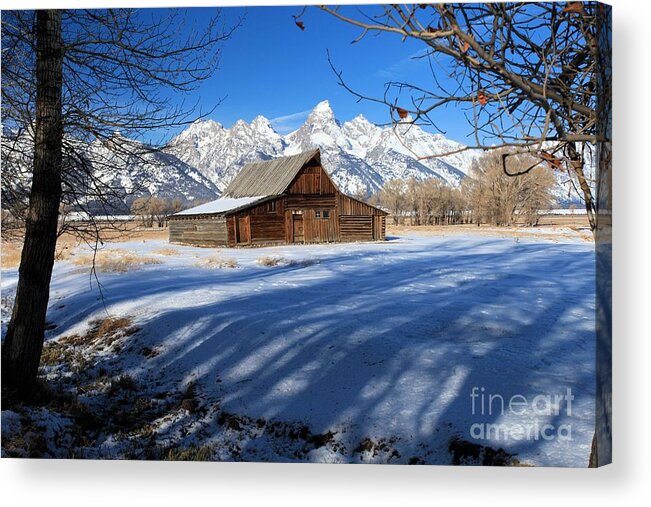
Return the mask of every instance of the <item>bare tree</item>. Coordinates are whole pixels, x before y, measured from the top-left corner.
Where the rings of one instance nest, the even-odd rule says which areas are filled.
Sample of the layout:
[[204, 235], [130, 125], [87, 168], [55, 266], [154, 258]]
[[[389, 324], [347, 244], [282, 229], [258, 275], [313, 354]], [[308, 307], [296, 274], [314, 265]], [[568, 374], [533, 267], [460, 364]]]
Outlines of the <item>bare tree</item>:
[[392, 217], [394, 225], [398, 225], [402, 219], [409, 215], [411, 225], [444, 225], [460, 223], [466, 218], [466, 206], [464, 196], [460, 190], [452, 187], [437, 178], [427, 178], [421, 181], [411, 178], [407, 180], [395, 179], [387, 181], [381, 190], [371, 197], [371, 202], [389, 210]]
[[159, 228], [163, 228], [166, 224], [167, 217], [170, 213], [170, 201], [155, 197], [151, 197], [149, 204], [150, 211], [153, 217], [155, 222]]
[[[472, 211], [474, 220], [479, 224], [485, 222], [500, 226], [511, 225], [521, 220], [528, 225], [537, 225], [540, 210], [549, 209], [554, 201], [553, 191], [556, 181], [553, 172], [545, 166], [535, 164], [531, 156], [521, 154], [507, 158], [510, 172], [524, 172], [518, 178], [509, 177], [503, 170], [504, 151], [493, 151], [486, 154], [474, 164], [469, 176], [461, 185], [468, 207]], [[524, 171], [534, 164], [533, 169]]]
[[[604, 5], [594, 2], [536, 3], [454, 3], [366, 6], [356, 10], [322, 5], [320, 9], [344, 22], [359, 27], [361, 34], [354, 42], [361, 41], [368, 33], [385, 33], [422, 42], [424, 51], [420, 58], [428, 58], [432, 71], [432, 86], [427, 88], [403, 81], [387, 82], [383, 97], [371, 97], [348, 86], [341, 71], [336, 70], [340, 84], [363, 100], [371, 100], [389, 106], [391, 124], [417, 123], [438, 127], [435, 118], [438, 109], [454, 103], [463, 108], [474, 133], [476, 144], [467, 148], [488, 150], [508, 146], [514, 148], [510, 153], [527, 153], [536, 157], [537, 162], [565, 169], [582, 196], [592, 229], [596, 228], [594, 184], [587, 170], [591, 162], [590, 145], [603, 140], [597, 129], [598, 108], [603, 106], [597, 95], [597, 82], [599, 71], [597, 34], [606, 17]], [[422, 158], [446, 156], [450, 152], [417, 157]]]
[[404, 181], [398, 179], [394, 179], [385, 182], [382, 190], [373, 196], [370, 201], [388, 209], [393, 219], [394, 225], [398, 225], [406, 210], [407, 200], [406, 193], [407, 189]]
[[130, 208], [131, 212], [134, 216], [138, 217], [142, 226], [147, 228], [151, 228], [153, 226], [154, 218], [150, 212], [149, 202], [150, 198], [146, 197], [139, 197], [133, 201]]
[[183, 204], [180, 199], [167, 199], [150, 196], [148, 197], [141, 197], [134, 200], [131, 206], [132, 215], [138, 216], [143, 227], [152, 228], [155, 222], [158, 227], [165, 227], [167, 223], [167, 217], [172, 214], [177, 212], [183, 209]]
[[[188, 92], [214, 73], [219, 60], [221, 43], [229, 37], [232, 29], [223, 28], [218, 11], [196, 26], [188, 26], [181, 11], [111, 9], [107, 10], [80, 10], [4, 11], [2, 19], [2, 51], [3, 197], [12, 200], [12, 209], [20, 209], [27, 195], [24, 244], [13, 311], [2, 350], [3, 389], [21, 396], [27, 394], [35, 384], [42, 346], [58, 227], [59, 206], [63, 202], [88, 213], [91, 220], [75, 231], [89, 241], [100, 242], [100, 225], [91, 218], [98, 210], [110, 214], [124, 198], [101, 176], [110, 171], [116, 157], [127, 162], [143, 159], [160, 148], [149, 143], [130, 142], [118, 132], [127, 132], [131, 138], [144, 137], [145, 133], [188, 123], [203, 114], [194, 105], [176, 104], [174, 93]], [[4, 186], [5, 168], [12, 177], [11, 185]], [[90, 155], [87, 146], [92, 143], [98, 147]]]

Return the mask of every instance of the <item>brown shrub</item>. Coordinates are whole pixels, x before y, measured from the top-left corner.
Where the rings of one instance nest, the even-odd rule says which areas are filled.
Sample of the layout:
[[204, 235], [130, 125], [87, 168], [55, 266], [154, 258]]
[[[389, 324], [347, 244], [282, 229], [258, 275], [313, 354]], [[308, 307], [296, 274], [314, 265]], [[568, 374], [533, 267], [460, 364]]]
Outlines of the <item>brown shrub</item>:
[[235, 259], [229, 258], [222, 258], [218, 256], [213, 256], [202, 259], [196, 263], [197, 266], [209, 268], [228, 268], [233, 269], [239, 267], [238, 263]]
[[278, 257], [267, 256], [258, 258], [256, 262], [262, 266], [271, 267], [287, 263], [287, 260], [283, 257]]
[[[161, 264], [160, 260], [153, 257], [147, 257], [122, 249], [110, 249], [97, 252], [94, 261], [96, 271], [113, 272], [127, 272], [142, 265]], [[73, 263], [77, 265], [88, 266], [93, 266], [93, 254], [85, 254], [74, 257]]]
[[164, 256], [174, 256], [179, 254], [179, 250], [174, 248], [162, 248], [153, 252], [153, 254]]

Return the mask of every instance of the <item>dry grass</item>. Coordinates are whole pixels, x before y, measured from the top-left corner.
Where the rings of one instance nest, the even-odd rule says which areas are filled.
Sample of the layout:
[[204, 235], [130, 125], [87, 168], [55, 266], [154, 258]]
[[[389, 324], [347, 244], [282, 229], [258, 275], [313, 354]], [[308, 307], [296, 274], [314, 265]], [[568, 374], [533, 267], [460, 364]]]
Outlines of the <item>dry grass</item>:
[[[2, 269], [16, 267], [20, 264], [23, 242], [19, 239], [16, 240], [2, 241]], [[55, 260], [59, 261], [68, 259], [74, 255], [73, 251], [78, 244], [72, 237], [64, 237], [58, 239], [55, 252]]]
[[212, 461], [214, 452], [210, 446], [203, 446], [201, 447], [191, 446], [186, 448], [169, 448], [165, 454], [164, 459], [170, 461]]
[[280, 264], [286, 264], [287, 260], [283, 257], [279, 257], [265, 256], [266, 257], [261, 257], [256, 260], [257, 263], [263, 266], [270, 267], [276, 266]]
[[202, 259], [195, 264], [200, 267], [209, 268], [228, 268], [233, 269], [240, 267], [236, 259], [230, 258], [224, 258], [217, 256], [210, 256]]
[[120, 375], [119, 377], [112, 379], [108, 388], [107, 393], [110, 396], [114, 396], [124, 391], [134, 391], [138, 390], [138, 385], [134, 378], [128, 375]]
[[283, 257], [264, 256], [266, 257], [261, 257], [256, 260], [258, 264], [263, 266], [270, 267], [281, 265], [291, 267], [306, 267], [314, 265], [320, 262], [318, 259], [299, 259], [301, 260], [293, 259], [289, 260]]
[[[126, 223], [124, 228], [120, 230], [115, 230], [105, 225], [99, 232], [102, 242], [124, 242], [129, 241], [168, 240], [168, 228], [160, 228], [144, 229], [136, 222], [131, 223]], [[8, 240], [3, 240], [1, 244], [1, 265], [2, 269], [13, 268], [19, 265], [23, 242], [21, 236], [14, 239]], [[83, 244], [76, 236], [67, 232], [58, 237], [55, 255], [55, 261], [67, 260], [75, 256], [74, 249]], [[167, 254], [159, 253], [159, 255], [175, 255], [177, 252]]]
[[[94, 259], [95, 265], [95, 270], [103, 272], [126, 272], [144, 265], [161, 264], [160, 260], [153, 257], [142, 256], [138, 254], [122, 249], [110, 249], [106, 250], [98, 251]], [[83, 254], [74, 257], [72, 261], [75, 265], [90, 266], [93, 264], [93, 254]]]
[[152, 253], [156, 255], [167, 256], [175, 256], [180, 254], [179, 250], [174, 248], [162, 248], [152, 252]]
[[72, 371], [79, 372], [85, 370], [92, 362], [91, 349], [97, 352], [113, 349], [117, 352], [121, 348], [119, 341], [136, 333], [140, 329], [132, 323], [131, 317], [108, 317], [91, 321], [89, 330], [83, 335], [76, 334], [63, 337], [55, 341], [49, 341], [44, 344], [41, 360], [41, 366], [54, 366], [61, 363], [66, 363]]
[[4, 241], [3, 239], [1, 246], [1, 265], [2, 269], [10, 268], [18, 266], [20, 262], [22, 246], [22, 242], [18, 241]]

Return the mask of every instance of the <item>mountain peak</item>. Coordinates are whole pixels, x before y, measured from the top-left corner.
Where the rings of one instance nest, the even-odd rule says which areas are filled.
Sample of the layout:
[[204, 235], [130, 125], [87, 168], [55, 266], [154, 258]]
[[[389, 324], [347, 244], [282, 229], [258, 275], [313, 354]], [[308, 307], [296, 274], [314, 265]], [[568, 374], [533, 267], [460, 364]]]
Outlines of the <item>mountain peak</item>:
[[261, 115], [257, 115], [254, 119], [253, 118], [252, 125], [270, 125], [270, 121], [265, 117]]
[[325, 100], [318, 103], [312, 111], [308, 117], [308, 123], [337, 123], [334, 113], [332, 109], [328, 100]]
[[192, 126], [209, 127], [209, 128], [218, 127], [222, 127], [222, 124], [211, 119], [196, 119], [192, 124]]
[[182, 132], [181, 135], [186, 134], [195, 134], [199, 133], [201, 135], [208, 132], [214, 132], [219, 131], [224, 129], [222, 124], [211, 119], [201, 119], [199, 120], [195, 120], [186, 131]]
[[261, 132], [265, 132], [270, 131], [274, 133], [277, 132], [273, 128], [270, 121], [265, 117], [261, 115], [257, 115], [253, 120], [250, 125], [256, 130]]
[[332, 113], [332, 109], [328, 99], [326, 99], [318, 103], [313, 110], [313, 112], [328, 112]]
[[359, 114], [347, 123], [358, 125], [369, 126], [374, 126], [363, 114]]
[[248, 125], [244, 120], [240, 119], [239, 119], [233, 124], [232, 128], [235, 128], [240, 129], [248, 126]]

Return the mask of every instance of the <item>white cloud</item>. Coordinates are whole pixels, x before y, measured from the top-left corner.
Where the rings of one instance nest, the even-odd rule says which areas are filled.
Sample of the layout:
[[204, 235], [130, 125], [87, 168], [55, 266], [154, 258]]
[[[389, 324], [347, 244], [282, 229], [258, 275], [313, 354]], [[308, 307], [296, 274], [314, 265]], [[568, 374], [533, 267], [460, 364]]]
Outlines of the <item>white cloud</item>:
[[385, 68], [379, 69], [376, 72], [376, 76], [385, 79], [395, 79], [413, 69], [414, 65], [421, 65], [428, 62], [427, 58], [422, 58], [429, 52], [429, 48], [423, 48], [400, 60]]
[[311, 112], [311, 110], [307, 110], [299, 112], [271, 119], [270, 122], [276, 131], [281, 134], [287, 134], [299, 128], [305, 121]]

